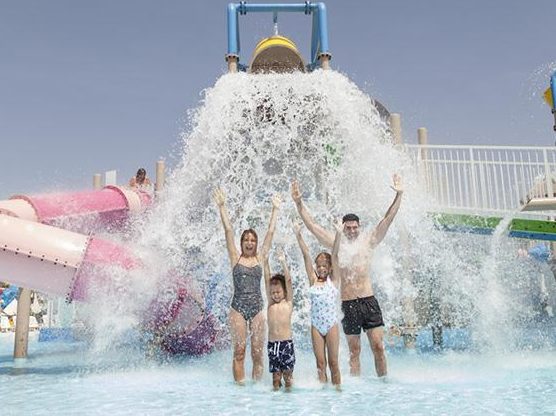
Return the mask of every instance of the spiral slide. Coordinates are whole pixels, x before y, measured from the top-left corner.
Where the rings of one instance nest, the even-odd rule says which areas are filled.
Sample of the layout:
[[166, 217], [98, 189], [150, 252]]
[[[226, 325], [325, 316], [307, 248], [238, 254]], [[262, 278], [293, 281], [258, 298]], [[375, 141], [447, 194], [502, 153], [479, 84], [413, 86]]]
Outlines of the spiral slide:
[[[51, 295], [64, 297], [68, 300], [87, 300], [93, 289], [97, 291], [108, 285], [114, 267], [131, 270], [142, 266], [141, 261], [124, 247], [107, 240], [83, 234], [103, 229], [115, 229], [123, 225], [130, 214], [144, 210], [152, 202], [149, 194], [109, 185], [100, 191], [92, 191], [31, 196], [15, 196], [8, 200], [0, 202], [0, 273], [1, 279], [15, 285], [40, 291]], [[204, 313], [202, 306], [197, 306], [195, 300], [182, 289], [176, 293], [177, 300], [170, 305], [156, 304], [151, 307], [156, 320], [184, 328], [181, 339], [179, 330], [172, 333], [179, 338], [170, 342], [174, 347], [167, 350], [189, 353], [201, 353], [209, 351], [215, 339], [211, 316]], [[154, 319], [146, 316], [146, 321]]]

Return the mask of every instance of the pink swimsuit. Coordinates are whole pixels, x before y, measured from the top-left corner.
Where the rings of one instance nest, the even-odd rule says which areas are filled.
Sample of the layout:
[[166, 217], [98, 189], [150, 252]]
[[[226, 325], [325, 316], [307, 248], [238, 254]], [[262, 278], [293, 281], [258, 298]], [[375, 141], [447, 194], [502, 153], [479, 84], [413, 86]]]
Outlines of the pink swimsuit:
[[309, 292], [311, 303], [311, 323], [324, 337], [328, 332], [338, 321], [337, 304], [338, 290], [328, 278], [324, 284], [314, 284], [310, 287]]

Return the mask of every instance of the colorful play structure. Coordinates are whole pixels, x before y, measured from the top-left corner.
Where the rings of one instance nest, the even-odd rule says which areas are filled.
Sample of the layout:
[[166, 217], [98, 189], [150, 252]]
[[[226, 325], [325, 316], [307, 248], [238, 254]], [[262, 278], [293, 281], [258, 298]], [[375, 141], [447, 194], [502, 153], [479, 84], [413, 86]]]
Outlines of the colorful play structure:
[[[251, 73], [259, 73], [272, 72], [276, 73], [289, 72], [296, 70], [303, 72], [313, 70], [319, 66], [328, 70], [331, 57], [328, 44], [328, 30], [326, 6], [323, 2], [313, 3], [309, 1], [301, 4], [249, 4], [243, 1], [239, 3], [229, 3], [227, 17], [228, 31], [228, 50], [226, 56], [229, 72], [245, 71]], [[249, 66], [240, 63], [239, 17], [251, 13], [262, 13], [273, 13], [274, 35], [260, 41], [256, 47]], [[278, 13], [295, 12], [312, 16], [312, 31], [310, 63], [306, 66], [294, 42], [288, 38], [278, 35]]]
[[[130, 213], [140, 211], [151, 203], [151, 198], [148, 194], [119, 187], [109, 186], [99, 191], [93, 191], [30, 196], [17, 195], [6, 201], [0, 201], [0, 225], [3, 250], [0, 254], [0, 275], [9, 276], [10, 283], [24, 287], [31, 287], [36, 290], [53, 295], [65, 297], [69, 301], [86, 299], [88, 286], [103, 278], [102, 270], [106, 264], [115, 264], [127, 269], [137, 267], [141, 263], [123, 248], [111, 242], [70, 230], [74, 229], [88, 234], [96, 229], [120, 226]], [[63, 223], [64, 229], [53, 225]]]
[[[17, 195], [0, 203], [0, 275], [12, 285], [2, 298], [7, 304], [14, 300], [7, 297], [14, 294], [14, 285], [22, 287], [19, 293], [17, 318], [15, 357], [25, 357], [26, 351], [30, 289], [56, 297], [62, 297], [68, 302], [89, 300], [90, 291], [107, 285], [115, 266], [127, 271], [142, 267], [142, 263], [125, 246], [94, 236], [94, 232], [121, 229], [132, 215], [139, 214], [153, 203], [153, 195], [143, 191], [116, 186], [107, 186], [100, 190], [40, 195]], [[211, 330], [212, 318], [203, 312], [196, 298], [181, 282], [180, 276], [176, 275], [171, 284], [176, 298], [162, 303], [155, 302], [151, 307], [151, 316], [145, 317], [144, 327], [151, 330], [174, 325], [180, 320], [187, 320], [188, 333], [182, 337], [175, 331], [166, 338], [160, 335], [160, 344], [166, 350], [176, 352], [203, 353], [211, 348], [215, 335]], [[204, 339], [191, 340], [191, 334], [202, 332]], [[192, 328], [189, 321], [193, 321], [198, 324]], [[163, 170], [159, 177], [163, 179]], [[188, 311], [186, 317], [182, 311]], [[161, 187], [159, 179], [157, 188]]]
[[[18, 322], [15, 357], [26, 357], [26, 325], [28, 328], [29, 289], [71, 301], [86, 301], [91, 287], [102, 285], [111, 278], [106, 266], [118, 266], [127, 271], [142, 267], [142, 262], [122, 245], [95, 236], [94, 232], [121, 227], [132, 214], [140, 212], [156, 201], [156, 197], [145, 192], [118, 186], [107, 186], [98, 190], [42, 195], [17, 195], [0, 203], [0, 276], [11, 284], [24, 288], [19, 291]], [[506, 215], [516, 216], [509, 225], [509, 236], [537, 240], [556, 241], [556, 223], [546, 212], [556, 209], [556, 148], [548, 147], [442, 146], [427, 144], [427, 130], [421, 127], [418, 132], [419, 145], [403, 145], [400, 115], [390, 114], [392, 138], [401, 145], [413, 159], [416, 171], [433, 201], [431, 214], [440, 228], [450, 231], [491, 234]], [[280, 4], [249, 4], [241, 2], [228, 5], [228, 47], [226, 58], [229, 72], [245, 71], [251, 73], [311, 71], [317, 68], [328, 69], [331, 56], [328, 44], [326, 7], [324, 3]], [[183, 284], [175, 283], [175, 298], [168, 304], [155, 306], [146, 326], [167, 326], [177, 319], [187, 319], [197, 322], [187, 334], [172, 333], [172, 338], [165, 341], [166, 349], [171, 352], [202, 353], [210, 351], [215, 341], [214, 320], [203, 307], [195, 308], [198, 302]], [[256, 47], [249, 64], [245, 65], [240, 61], [239, 16], [261, 12], [273, 13], [274, 35], [260, 41]], [[299, 12], [312, 17], [312, 36], [309, 63], [305, 63], [294, 42], [278, 33], [278, 13]], [[544, 95], [554, 114], [556, 132], [556, 72], [552, 75], [550, 87]], [[182, 310], [199, 310], [198, 315], [183, 317]], [[157, 183], [157, 190], [163, 186], [163, 168]], [[99, 177], [95, 176], [97, 187]]]
[[[427, 143], [427, 131], [421, 127], [418, 132], [418, 145], [406, 145], [406, 149], [411, 155], [417, 168], [419, 176], [423, 179], [427, 193], [431, 196], [436, 206], [431, 213], [435, 218], [439, 227], [449, 231], [489, 234], [501, 223], [503, 217], [513, 216], [508, 227], [509, 236], [535, 240], [556, 241], [556, 223], [551, 212], [556, 210], [556, 147], [506, 146], [479, 146], [431, 145]], [[550, 86], [544, 93], [545, 100], [550, 106], [555, 118], [554, 130], [556, 131], [556, 103], [554, 91], [556, 90], [556, 72], [551, 75]]]
[[[67, 302], [86, 301], [92, 288], [104, 285], [111, 276], [107, 269], [116, 266], [128, 271], [142, 267], [141, 261], [120, 244], [95, 237], [94, 232], [116, 229], [124, 225], [129, 216], [140, 212], [153, 203], [153, 195], [124, 187], [109, 185], [100, 190], [42, 195], [16, 195], [5, 201], [0, 201], [0, 275], [11, 284], [21, 287], [18, 298], [18, 316], [14, 357], [23, 358], [27, 353], [27, 336], [30, 289], [56, 297], [63, 297]], [[320, 61], [320, 67], [327, 69], [330, 56], [328, 46], [326, 8], [323, 2], [285, 5], [232, 3], [228, 7], [228, 51], [226, 58], [230, 72], [247, 71], [251, 73], [312, 71]], [[151, 316], [145, 317], [144, 328], [153, 332], [164, 350], [173, 353], [199, 354], [210, 351], [215, 341], [216, 332], [214, 319], [184, 284], [178, 273], [171, 278], [175, 298], [163, 304], [154, 304], [151, 308]], [[274, 17], [275, 35], [262, 40], [257, 46], [249, 66], [240, 64], [239, 29], [239, 16], [253, 12], [272, 12]], [[296, 45], [289, 39], [277, 34], [278, 12], [302, 12], [313, 17], [311, 63], [306, 67]], [[169, 327], [175, 328], [177, 320], [188, 321], [181, 327], [187, 327], [187, 333], [157, 331]], [[99, 185], [100, 177], [97, 173], [93, 181], [96, 189]], [[157, 166], [157, 177], [163, 178], [163, 171]], [[157, 189], [163, 187], [157, 179]]]

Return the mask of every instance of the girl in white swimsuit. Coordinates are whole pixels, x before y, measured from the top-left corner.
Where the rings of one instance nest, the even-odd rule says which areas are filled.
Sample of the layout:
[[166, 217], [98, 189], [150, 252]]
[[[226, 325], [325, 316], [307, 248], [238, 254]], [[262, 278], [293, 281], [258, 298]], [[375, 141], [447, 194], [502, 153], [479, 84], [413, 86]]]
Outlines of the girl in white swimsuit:
[[[324, 282], [317, 277], [317, 281], [310, 287], [309, 293], [311, 304], [311, 320], [312, 326], [316, 328], [323, 337], [326, 337], [331, 328], [338, 323], [337, 303], [339, 291], [329, 278], [325, 278]], [[320, 253], [316, 260], [323, 259], [328, 262], [328, 253]]]
[[339, 339], [338, 316], [337, 310], [339, 293], [338, 286], [339, 281], [334, 276], [332, 269], [332, 257], [329, 253], [323, 252], [319, 253], [315, 259], [315, 266], [314, 268], [309, 250], [301, 234], [301, 224], [294, 224], [294, 231], [303, 255], [306, 270], [310, 285], [309, 295], [311, 302], [311, 333], [313, 348], [316, 360], [319, 382], [327, 383], [327, 362], [330, 370], [332, 383], [339, 389], [341, 382], [338, 359], [339, 349]]

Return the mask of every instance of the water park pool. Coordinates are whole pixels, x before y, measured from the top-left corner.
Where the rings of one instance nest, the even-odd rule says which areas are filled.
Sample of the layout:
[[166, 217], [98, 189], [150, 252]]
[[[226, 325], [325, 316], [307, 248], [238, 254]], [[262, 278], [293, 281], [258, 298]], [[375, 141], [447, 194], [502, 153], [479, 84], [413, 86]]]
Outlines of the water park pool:
[[[228, 5], [228, 72], [203, 92], [202, 104], [188, 114], [188, 130], [183, 132], [177, 164], [165, 184], [163, 170], [155, 192], [113, 185], [89, 191], [29, 196], [23, 194], [0, 202], [0, 275], [10, 279], [10, 284], [49, 295], [57, 304], [51, 329], [79, 328], [89, 337], [42, 341], [37, 331], [30, 334], [27, 359], [13, 359], [15, 333], [0, 333], [0, 408], [3, 415], [183, 415], [194, 414], [249, 415], [253, 414], [346, 415], [377, 413], [384, 415], [556, 415], [556, 262], [553, 257], [556, 234], [553, 220], [521, 219], [523, 228], [516, 229], [511, 219], [523, 206], [505, 206], [505, 201], [531, 202], [535, 188], [541, 196], [552, 196], [554, 178], [531, 162], [516, 182], [522, 186], [500, 186], [504, 194], [498, 199], [491, 184], [510, 183], [510, 157], [477, 159], [471, 148], [463, 154], [450, 150], [452, 168], [436, 169], [437, 156], [423, 147], [416, 152], [402, 144], [400, 120], [341, 73], [330, 70], [325, 4], [259, 5], [242, 3]], [[293, 179], [302, 184], [304, 202], [319, 223], [329, 226], [346, 212], [362, 214], [361, 233], [374, 231], [394, 194], [404, 194], [398, 215], [383, 243], [364, 255], [375, 293], [384, 310], [385, 326], [402, 332], [385, 336], [389, 376], [377, 378], [367, 340], [362, 341], [362, 377], [349, 377], [347, 343], [342, 334], [340, 344], [341, 391], [319, 383], [307, 331], [310, 326], [309, 284], [291, 224], [299, 219], [299, 202], [288, 199]], [[233, 287], [220, 216], [210, 193], [216, 188], [224, 189], [235, 235], [242, 229], [264, 230], [268, 220], [271, 198], [282, 193], [282, 205], [271, 250], [270, 267], [278, 272], [277, 251], [283, 251], [293, 276], [292, 324], [297, 356], [292, 392], [274, 391], [268, 371], [261, 382], [239, 386], [233, 383], [228, 316]], [[238, 16], [272, 10], [276, 34], [258, 44], [249, 71], [239, 59]], [[277, 34], [277, 10], [312, 14], [311, 60], [306, 67], [295, 43]], [[456, 199], [456, 187], [471, 206], [458, 205], [466, 214], [479, 212], [480, 219], [455, 212], [442, 192], [432, 192], [434, 182]], [[503, 218], [488, 218], [490, 197], [504, 204]], [[419, 331], [415, 348], [404, 348], [400, 333]], [[514, 237], [542, 240], [542, 257]], [[388, 186], [400, 174], [406, 190]], [[443, 347], [430, 330], [443, 331]], [[449, 171], [458, 180], [451, 193]], [[311, 236], [311, 251], [323, 250]], [[513, 190], [525, 191], [515, 198], [505, 197]], [[542, 169], [550, 167], [546, 149]], [[21, 290], [18, 306], [26, 303]], [[342, 276], [344, 285], [354, 276]], [[504, 169], [490, 168], [498, 161]], [[245, 360], [248, 374], [252, 360]]]
[[30, 339], [30, 359], [15, 365], [12, 358], [13, 334], [2, 334], [0, 338], [0, 381], [3, 387], [2, 410], [4, 415], [134, 414], [219, 414], [226, 415], [283, 414], [309, 415], [322, 414], [367, 414], [375, 411], [385, 415], [401, 414], [424, 415], [499, 415], [556, 415], [556, 363], [553, 350], [495, 354], [451, 351], [440, 353], [412, 353], [391, 351], [388, 355], [389, 375], [386, 383], [375, 377], [369, 351], [362, 353], [363, 375], [358, 379], [347, 375], [347, 345], [341, 345], [341, 366], [343, 377], [343, 390], [338, 392], [317, 382], [313, 354], [310, 350], [300, 349], [295, 370], [295, 387], [291, 393], [272, 392], [270, 376], [266, 374], [263, 382], [242, 387], [234, 385], [231, 376], [231, 352], [227, 350], [196, 358], [176, 358], [163, 363], [146, 360], [140, 350], [124, 348], [100, 355], [80, 343], [38, 342], [36, 332]]

